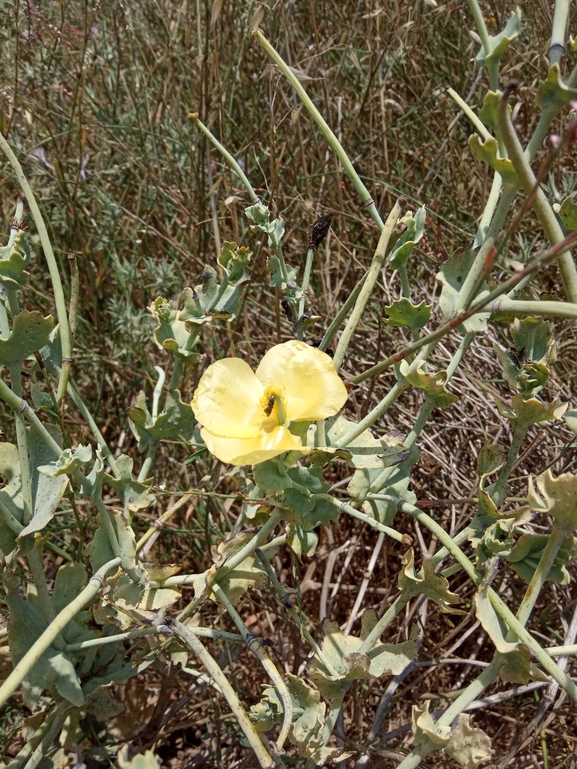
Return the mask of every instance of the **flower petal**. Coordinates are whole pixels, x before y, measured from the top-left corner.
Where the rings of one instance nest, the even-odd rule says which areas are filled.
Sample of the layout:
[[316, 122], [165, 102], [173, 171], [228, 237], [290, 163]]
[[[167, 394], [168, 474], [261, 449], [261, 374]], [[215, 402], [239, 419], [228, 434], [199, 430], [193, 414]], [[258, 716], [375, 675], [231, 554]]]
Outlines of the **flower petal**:
[[205, 428], [201, 429], [201, 435], [209, 451], [224, 463], [235, 465], [241, 465], [256, 464], [278, 456], [287, 451], [303, 449], [301, 440], [292, 434], [285, 427], [279, 426], [267, 433], [263, 431], [259, 436], [248, 438], [229, 438], [215, 435]]
[[282, 399], [287, 418], [292, 421], [313, 420], [321, 420], [334, 415], [341, 409], [348, 397], [346, 388], [336, 371], [332, 359], [325, 353], [301, 341], [292, 340], [272, 348], [266, 353], [256, 371], [256, 375], [265, 387], [272, 385], [282, 385], [284, 389]]
[[260, 403], [265, 388], [246, 362], [238, 358], [229, 358], [220, 360], [210, 365], [201, 378], [191, 404], [197, 420], [213, 434], [235, 438], [249, 438], [256, 437], [261, 433], [264, 414]]

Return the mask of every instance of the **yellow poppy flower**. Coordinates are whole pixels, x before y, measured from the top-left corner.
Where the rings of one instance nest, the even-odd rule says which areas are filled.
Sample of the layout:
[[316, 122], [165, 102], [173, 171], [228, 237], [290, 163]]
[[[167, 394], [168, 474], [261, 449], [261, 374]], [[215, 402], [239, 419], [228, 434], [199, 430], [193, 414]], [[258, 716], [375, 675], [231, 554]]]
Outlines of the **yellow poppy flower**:
[[336, 414], [347, 400], [347, 391], [329, 356], [301, 341], [293, 340], [274, 347], [267, 351], [255, 373], [244, 360], [236, 358], [222, 359], [211, 365], [201, 378], [191, 404], [197, 420], [202, 424], [201, 435], [209, 451], [222, 461], [234, 465], [257, 464], [291, 450], [303, 450], [302, 440], [288, 430], [291, 422], [322, 420]]

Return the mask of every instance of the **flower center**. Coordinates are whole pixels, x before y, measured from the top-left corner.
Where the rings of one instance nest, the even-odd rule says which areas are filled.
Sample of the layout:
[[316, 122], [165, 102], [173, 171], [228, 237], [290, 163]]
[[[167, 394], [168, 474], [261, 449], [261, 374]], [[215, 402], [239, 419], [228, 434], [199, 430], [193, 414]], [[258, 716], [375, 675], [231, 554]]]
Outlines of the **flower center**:
[[266, 390], [260, 402], [262, 408], [267, 421], [270, 419], [274, 425], [285, 425], [287, 420], [282, 399], [282, 387], [277, 385], [270, 385]]

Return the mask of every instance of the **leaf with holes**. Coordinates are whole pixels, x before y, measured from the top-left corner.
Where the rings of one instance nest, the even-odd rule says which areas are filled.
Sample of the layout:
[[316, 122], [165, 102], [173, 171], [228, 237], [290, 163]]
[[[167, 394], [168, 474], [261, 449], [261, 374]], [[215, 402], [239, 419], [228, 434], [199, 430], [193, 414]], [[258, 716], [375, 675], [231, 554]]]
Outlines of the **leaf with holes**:
[[[444, 321], [448, 321], [453, 317], [457, 298], [476, 257], [471, 253], [455, 252], [442, 266], [440, 271], [435, 277], [443, 284], [439, 301], [439, 305]], [[474, 315], [462, 324], [467, 333], [481, 333], [487, 330], [487, 321], [490, 316], [490, 312], [482, 312]], [[488, 294], [488, 285], [484, 282], [477, 297], [481, 298]]]
[[448, 743], [445, 748], [445, 752], [459, 763], [463, 769], [475, 769], [490, 762], [492, 753], [490, 737], [482, 730], [471, 726], [471, 715], [461, 713], [458, 717], [456, 726], [452, 728]]

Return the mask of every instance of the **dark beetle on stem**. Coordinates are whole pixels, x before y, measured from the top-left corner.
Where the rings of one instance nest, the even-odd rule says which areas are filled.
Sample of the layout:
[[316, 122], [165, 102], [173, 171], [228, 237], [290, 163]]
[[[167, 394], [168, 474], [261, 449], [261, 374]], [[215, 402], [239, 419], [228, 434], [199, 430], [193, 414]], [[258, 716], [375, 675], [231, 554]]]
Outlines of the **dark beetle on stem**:
[[322, 241], [326, 237], [332, 221], [332, 214], [327, 215], [322, 217], [315, 221], [310, 230], [308, 247], [317, 250]]

